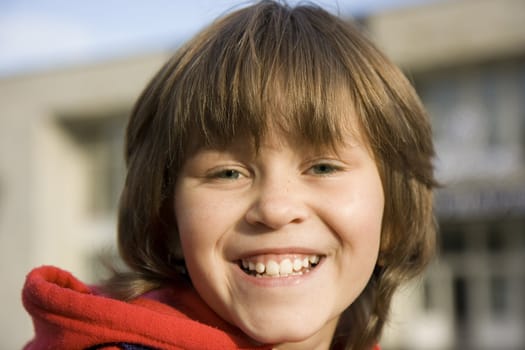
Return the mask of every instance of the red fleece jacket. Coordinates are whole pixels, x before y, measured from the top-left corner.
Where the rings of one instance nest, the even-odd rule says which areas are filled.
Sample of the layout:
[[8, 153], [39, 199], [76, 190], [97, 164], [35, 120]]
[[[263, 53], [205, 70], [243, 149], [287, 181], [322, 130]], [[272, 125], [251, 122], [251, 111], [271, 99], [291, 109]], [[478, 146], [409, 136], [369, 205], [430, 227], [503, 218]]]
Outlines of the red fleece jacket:
[[44, 266], [34, 270], [28, 275], [22, 294], [24, 306], [33, 318], [35, 338], [25, 346], [24, 350], [43, 349], [142, 349], [229, 349], [270, 349], [271, 346], [256, 347], [241, 331], [227, 323], [215, 314], [189, 286], [166, 288], [149, 293], [130, 302], [125, 302], [109, 298], [101, 295], [75, 278], [69, 273], [54, 267]]

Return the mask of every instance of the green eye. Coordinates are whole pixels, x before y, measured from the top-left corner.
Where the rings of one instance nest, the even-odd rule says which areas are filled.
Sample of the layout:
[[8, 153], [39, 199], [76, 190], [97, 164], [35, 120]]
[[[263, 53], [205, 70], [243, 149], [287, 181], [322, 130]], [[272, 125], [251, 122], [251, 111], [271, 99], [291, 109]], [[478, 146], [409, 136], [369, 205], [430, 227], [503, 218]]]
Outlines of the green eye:
[[240, 178], [241, 176], [240, 172], [232, 169], [224, 169], [226, 170], [222, 170], [214, 174], [215, 179], [216, 178], [223, 179], [229, 179], [234, 180]]
[[319, 175], [323, 175], [330, 174], [338, 170], [338, 168], [337, 167], [330, 164], [324, 163], [314, 165], [311, 169], [312, 173]]

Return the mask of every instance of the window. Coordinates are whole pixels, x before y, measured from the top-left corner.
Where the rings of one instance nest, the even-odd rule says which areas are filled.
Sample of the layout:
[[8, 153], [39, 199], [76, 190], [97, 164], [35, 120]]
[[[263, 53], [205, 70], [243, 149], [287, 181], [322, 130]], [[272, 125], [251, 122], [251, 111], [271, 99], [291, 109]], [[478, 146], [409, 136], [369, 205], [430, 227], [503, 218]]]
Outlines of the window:
[[114, 212], [117, 206], [125, 175], [125, 168], [123, 146], [123, 141], [126, 121], [123, 113], [116, 113], [107, 115], [86, 117], [62, 118], [61, 123], [87, 158], [89, 176], [87, 185], [89, 196], [87, 206], [88, 210], [95, 216], [105, 215]]
[[507, 297], [508, 285], [508, 280], [502, 276], [493, 276], [490, 280], [490, 305], [491, 313], [495, 315], [501, 315], [506, 313], [507, 307], [508, 295]]
[[453, 281], [453, 295], [454, 309], [455, 317], [458, 322], [462, 323], [466, 321], [468, 316], [468, 302], [467, 287], [468, 289], [467, 281], [462, 277], [456, 276]]
[[505, 232], [502, 232], [499, 225], [493, 224], [489, 225], [487, 235], [487, 248], [490, 253], [498, 253], [502, 252], [505, 248]]
[[443, 254], [458, 253], [464, 252], [466, 249], [465, 233], [464, 232], [459, 225], [455, 226], [443, 227], [441, 230], [441, 251]]

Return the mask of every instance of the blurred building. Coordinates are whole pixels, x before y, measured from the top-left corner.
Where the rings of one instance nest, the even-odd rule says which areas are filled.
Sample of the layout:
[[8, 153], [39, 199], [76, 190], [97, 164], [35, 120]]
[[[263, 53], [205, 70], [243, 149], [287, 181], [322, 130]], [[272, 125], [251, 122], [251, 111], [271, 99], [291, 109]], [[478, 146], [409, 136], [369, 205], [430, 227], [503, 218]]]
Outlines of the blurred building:
[[394, 320], [389, 330], [393, 335], [387, 339], [391, 349], [525, 349], [525, 171], [525, 0], [466, 0], [441, 2], [374, 15], [365, 22], [372, 37], [410, 76], [431, 115], [438, 157], [436, 163], [438, 178], [444, 186], [437, 194], [436, 204], [440, 230], [440, 258], [416, 291], [407, 291], [400, 298], [396, 313], [410, 318], [399, 317], [399, 324]]
[[123, 153], [123, 135], [126, 119], [133, 103], [146, 83], [167, 58], [167, 53], [99, 64], [87, 67], [75, 67], [0, 80], [0, 268], [2, 279], [0, 291], [0, 349], [19, 349], [32, 335], [32, 324], [22, 308], [20, 294], [25, 276], [31, 268], [45, 264], [53, 264], [73, 272], [84, 281], [94, 282], [100, 270], [100, 255], [115, 254], [109, 249], [114, 243], [116, 205], [124, 174]]
[[[406, 71], [414, 82], [432, 116], [438, 155], [437, 164], [439, 180], [444, 184], [436, 199], [440, 227], [441, 256], [424, 279], [404, 289], [397, 298], [383, 343], [385, 349], [521, 349], [525, 346], [525, 184], [525, 0], [460, 0], [439, 2], [377, 13], [363, 21], [372, 38]], [[97, 263], [101, 255], [108, 255], [114, 240], [116, 203], [123, 178], [122, 137], [127, 115], [135, 99], [148, 80], [167, 58], [166, 53], [125, 60], [9, 78], [0, 80], [0, 268], [4, 286], [0, 290], [0, 308], [5, 316], [0, 319], [0, 348], [17, 349], [32, 335], [32, 326], [19, 301], [24, 276], [33, 266], [54, 264], [72, 271], [83, 280], [94, 281], [100, 272]]]

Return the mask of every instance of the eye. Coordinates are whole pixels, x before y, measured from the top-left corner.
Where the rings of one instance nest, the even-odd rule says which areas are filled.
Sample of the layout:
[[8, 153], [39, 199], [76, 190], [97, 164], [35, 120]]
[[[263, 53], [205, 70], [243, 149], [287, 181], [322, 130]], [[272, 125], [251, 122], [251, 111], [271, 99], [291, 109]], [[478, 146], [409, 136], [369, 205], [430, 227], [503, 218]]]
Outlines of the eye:
[[333, 164], [324, 162], [325, 163], [319, 163], [314, 165], [307, 171], [315, 175], [329, 175], [341, 170], [341, 167]]
[[243, 176], [240, 172], [234, 169], [228, 169], [223, 169], [215, 171], [208, 175], [209, 178], [214, 179], [235, 180], [239, 179]]

